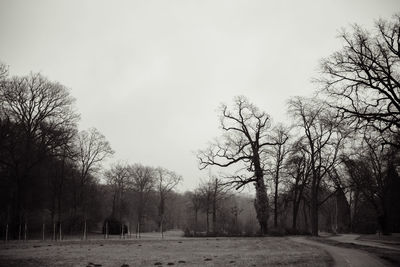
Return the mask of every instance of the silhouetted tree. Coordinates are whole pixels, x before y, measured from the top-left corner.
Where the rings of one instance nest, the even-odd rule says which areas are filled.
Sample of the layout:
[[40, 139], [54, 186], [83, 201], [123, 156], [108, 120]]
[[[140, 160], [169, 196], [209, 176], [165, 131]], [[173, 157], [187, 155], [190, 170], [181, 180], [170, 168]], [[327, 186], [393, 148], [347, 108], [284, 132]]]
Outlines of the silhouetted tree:
[[297, 232], [297, 219], [301, 201], [305, 201], [303, 195], [308, 184], [310, 179], [310, 174], [311, 170], [310, 165], [310, 161], [307, 153], [303, 145], [302, 138], [293, 144], [292, 148], [287, 161], [285, 165], [285, 168], [289, 177], [289, 182], [288, 186], [292, 196], [292, 228], [295, 233]]
[[284, 167], [284, 161], [289, 152], [290, 152], [289, 147], [287, 144], [288, 137], [288, 129], [283, 128], [283, 125], [279, 125], [273, 130], [271, 139], [277, 144], [271, 147], [271, 154], [270, 154], [272, 162], [272, 172], [274, 184], [274, 227], [277, 227], [278, 221], [278, 201], [279, 191], [280, 177], [282, 170]]
[[29, 198], [34, 187], [27, 184], [34, 182], [33, 177], [38, 170], [39, 165], [47, 158], [59, 155], [63, 148], [68, 145], [75, 132], [76, 123], [78, 116], [74, 110], [74, 100], [70, 95], [68, 89], [56, 82], [51, 81], [39, 74], [31, 74], [26, 76], [7, 78], [2, 70], [2, 79], [0, 83], [0, 112], [1, 120], [10, 126], [9, 130], [13, 129], [14, 133], [12, 137], [8, 140], [16, 145], [8, 149], [9, 157], [7, 160], [9, 177], [12, 179], [10, 190], [12, 197], [14, 217], [13, 221], [21, 223], [25, 216], [25, 207], [32, 204]]
[[344, 140], [349, 133], [344, 127], [345, 125], [341, 124], [342, 118], [338, 116], [333, 112], [323, 103], [317, 101], [316, 99], [310, 100], [298, 97], [289, 100], [289, 109], [298, 124], [298, 127], [304, 131], [304, 136], [302, 148], [307, 154], [310, 160], [311, 176], [310, 191], [311, 189], [311, 231], [314, 236], [318, 236], [318, 209], [320, 204], [319, 193], [321, 188], [321, 184], [328, 178], [330, 170], [338, 164], [339, 152], [343, 145]]
[[194, 225], [193, 229], [196, 236], [196, 232], [200, 229], [198, 229], [198, 215], [201, 208], [202, 202], [202, 197], [201, 192], [199, 188], [198, 188], [188, 194], [188, 195], [190, 199], [191, 209], [193, 209], [194, 213]]
[[398, 184], [393, 181], [399, 178], [396, 169], [396, 165], [399, 159], [399, 152], [397, 148], [387, 146], [383, 146], [378, 142], [379, 138], [376, 134], [369, 132], [363, 136], [363, 140], [361, 144], [354, 148], [354, 153], [343, 157], [347, 172], [350, 178], [350, 186], [355, 194], [356, 206], [360, 200], [359, 193], [371, 206], [375, 211], [377, 224], [382, 232], [386, 234], [391, 232], [391, 210], [394, 205], [390, 200], [392, 193], [399, 190]]
[[228, 167], [234, 165], [238, 165], [243, 167], [251, 173], [251, 176], [245, 175], [236, 175], [229, 180], [239, 188], [249, 183], [254, 183], [256, 190], [256, 198], [254, 203], [261, 230], [261, 234], [266, 234], [268, 230], [269, 207], [268, 198], [264, 177], [265, 170], [263, 160], [266, 156], [268, 146], [276, 145], [276, 142], [271, 141], [269, 136], [270, 128], [270, 118], [268, 114], [261, 111], [244, 97], [236, 97], [234, 101], [234, 106], [231, 111], [226, 105], [222, 105], [221, 110], [221, 126], [225, 134], [223, 135], [221, 140], [214, 143], [207, 149], [199, 152], [198, 157], [200, 164], [200, 170], [209, 166]]
[[118, 217], [119, 221], [122, 222], [123, 210], [124, 192], [128, 189], [130, 185], [129, 172], [127, 165], [120, 163], [112, 165], [110, 169], [105, 172], [105, 176], [107, 184], [111, 186], [113, 192], [112, 201], [112, 205], [111, 218], [115, 218]]
[[100, 163], [106, 158], [110, 156], [114, 153], [109, 143], [104, 136], [96, 128], [92, 128], [87, 131], [83, 131], [79, 132], [77, 150], [78, 148], [77, 159], [80, 173], [77, 187], [74, 192], [75, 195], [74, 200], [74, 209], [76, 214], [78, 205], [80, 205], [82, 210], [82, 214], [84, 221], [84, 238], [86, 238], [86, 227], [87, 213], [88, 199], [85, 191], [90, 183], [90, 179], [95, 172], [99, 170], [101, 166]]
[[137, 213], [137, 226], [136, 231], [140, 238], [141, 229], [143, 225], [143, 221], [146, 211], [147, 205], [149, 198], [150, 194], [154, 189], [155, 184], [156, 180], [155, 176], [154, 169], [150, 167], [144, 166], [140, 164], [134, 164], [129, 166], [129, 172], [131, 181], [132, 189], [137, 195], [138, 197], [136, 205]]
[[168, 195], [182, 180], [182, 176], [179, 175], [172, 171], [170, 171], [164, 168], [159, 167], [154, 170], [156, 178], [155, 182], [159, 197], [159, 201], [158, 214], [159, 217], [158, 226], [163, 238], [164, 226], [165, 206]]
[[[326, 93], [330, 96], [330, 103], [348, 118], [358, 122], [363, 126], [371, 126], [381, 132], [398, 132], [400, 125], [400, 73], [398, 68], [400, 61], [400, 15], [395, 15], [391, 21], [381, 20], [377, 22], [373, 33], [369, 32], [358, 25], [354, 25], [350, 33], [344, 31], [340, 36], [344, 42], [343, 48], [324, 60], [321, 67], [323, 75], [320, 80]], [[384, 141], [390, 143], [389, 139]]]

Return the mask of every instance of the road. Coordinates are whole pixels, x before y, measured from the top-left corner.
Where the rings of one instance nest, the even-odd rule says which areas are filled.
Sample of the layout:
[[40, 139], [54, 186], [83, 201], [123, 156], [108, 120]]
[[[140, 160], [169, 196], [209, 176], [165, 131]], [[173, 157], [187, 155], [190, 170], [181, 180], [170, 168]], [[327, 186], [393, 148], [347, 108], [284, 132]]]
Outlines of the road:
[[386, 249], [388, 249], [395, 250], [400, 252], [400, 247], [398, 246], [387, 244], [376, 242], [372, 240], [359, 240], [360, 235], [354, 234], [342, 234], [344, 235], [340, 235], [329, 237], [329, 239], [344, 243], [349, 243], [366, 246], [375, 247]]
[[308, 245], [320, 247], [326, 251], [331, 255], [334, 260], [334, 266], [368, 267], [376, 267], [387, 266], [381, 260], [374, 256], [363, 251], [352, 249], [333, 246], [310, 240], [303, 237], [292, 237], [290, 238], [296, 242], [302, 243]]

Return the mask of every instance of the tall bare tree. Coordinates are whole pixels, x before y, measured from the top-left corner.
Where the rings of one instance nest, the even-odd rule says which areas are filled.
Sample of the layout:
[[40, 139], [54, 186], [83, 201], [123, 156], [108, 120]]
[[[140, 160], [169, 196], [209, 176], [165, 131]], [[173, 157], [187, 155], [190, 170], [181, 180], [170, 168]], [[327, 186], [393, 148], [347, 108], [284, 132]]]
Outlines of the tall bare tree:
[[315, 99], [309, 99], [299, 97], [293, 98], [289, 101], [289, 110], [297, 122], [298, 127], [304, 132], [304, 142], [302, 149], [307, 153], [310, 160], [311, 176], [311, 225], [312, 227], [311, 231], [314, 236], [318, 236], [318, 208], [322, 203], [319, 198], [319, 194], [323, 181], [328, 179], [329, 173], [339, 162], [339, 153], [343, 145], [344, 139], [350, 134], [342, 123], [342, 118], [333, 112], [323, 103]]
[[70, 142], [75, 133], [76, 123], [79, 117], [74, 110], [74, 100], [70, 95], [68, 89], [59, 83], [50, 81], [40, 74], [31, 74], [26, 76], [6, 78], [7, 68], [2, 67], [0, 71], [2, 76], [0, 84], [0, 115], [2, 120], [7, 120], [14, 129], [18, 129], [17, 134], [12, 138], [18, 143], [12, 149], [12, 156], [9, 157], [8, 168], [12, 173], [13, 179], [14, 211], [17, 217], [16, 221], [21, 221], [22, 212], [28, 203], [24, 203], [23, 199], [31, 189], [27, 184], [33, 169], [37, 167], [46, 158], [59, 154]]
[[165, 210], [166, 201], [169, 194], [182, 180], [182, 176], [179, 175], [172, 171], [170, 171], [164, 168], [159, 167], [155, 169], [156, 183], [157, 190], [159, 195], [159, 204], [158, 211], [159, 219], [158, 224], [162, 237], [163, 237], [164, 228]]
[[101, 166], [101, 162], [106, 158], [110, 156], [114, 153], [109, 143], [104, 136], [96, 128], [91, 128], [87, 131], [80, 131], [78, 138], [78, 151], [77, 155], [80, 173], [77, 188], [74, 193], [74, 202], [75, 200], [74, 206], [75, 214], [77, 210], [77, 205], [80, 204], [82, 209], [82, 214], [84, 218], [84, 238], [86, 238], [86, 232], [87, 200], [85, 190], [90, 181], [89, 180], [92, 174], [100, 170]]
[[[344, 43], [343, 48], [322, 61], [321, 67], [323, 74], [320, 80], [326, 93], [330, 96], [331, 104], [343, 113], [346, 117], [358, 122], [363, 126], [371, 126], [382, 132], [399, 132], [400, 122], [400, 73], [399, 69], [400, 59], [400, 15], [395, 15], [391, 21], [381, 20], [376, 22], [374, 33], [369, 32], [358, 25], [354, 25], [350, 33], [344, 31], [340, 36]], [[390, 143], [390, 139], [385, 141]]]
[[271, 157], [273, 162], [272, 165], [272, 171], [274, 183], [274, 227], [277, 227], [278, 221], [278, 200], [279, 192], [280, 176], [284, 167], [284, 161], [286, 157], [290, 151], [286, 141], [289, 139], [289, 130], [282, 125], [278, 125], [273, 131], [271, 139], [277, 144], [271, 147]]
[[110, 169], [105, 172], [105, 176], [107, 184], [111, 186], [113, 190], [112, 206], [112, 210], [111, 217], [115, 217], [118, 216], [120, 222], [122, 222], [123, 210], [124, 193], [128, 188], [130, 184], [129, 173], [127, 165], [122, 163], [118, 163], [113, 165]]
[[198, 231], [198, 214], [201, 208], [202, 202], [202, 196], [200, 188], [196, 188], [193, 192], [189, 192], [190, 204], [190, 208], [193, 210], [194, 214], [194, 223], [193, 228], [195, 236], [197, 231]]
[[132, 188], [136, 192], [138, 196], [136, 208], [137, 208], [137, 226], [136, 230], [138, 237], [140, 237], [141, 229], [143, 225], [144, 221], [143, 220], [146, 214], [146, 209], [149, 198], [150, 193], [154, 190], [155, 182], [155, 176], [154, 169], [150, 167], [139, 164], [134, 164], [129, 166], [129, 170]]
[[297, 219], [301, 201], [305, 201], [303, 197], [304, 192], [309, 182], [310, 172], [310, 162], [306, 147], [304, 145], [303, 138], [299, 138], [293, 145], [287, 160], [285, 166], [289, 178], [289, 188], [292, 194], [292, 228], [294, 232], [297, 232]]
[[212, 232], [216, 235], [218, 231], [217, 222], [217, 211], [220, 205], [220, 201], [224, 199], [225, 198], [229, 188], [226, 185], [222, 180], [215, 176], [211, 176], [209, 182], [212, 194]]
[[[346, 167], [346, 171], [350, 178], [350, 188], [357, 194], [361, 194], [366, 201], [369, 202], [375, 211], [377, 223], [384, 234], [390, 233], [390, 218], [393, 212], [393, 203], [390, 203], [391, 194], [396, 190], [394, 181], [398, 176], [396, 169], [400, 156], [399, 149], [394, 147], [386, 146], [381, 146], [379, 139], [379, 134], [369, 131], [362, 137], [363, 141], [352, 149], [356, 150], [352, 154], [342, 156], [343, 160]], [[356, 194], [355, 200], [357, 205], [359, 198]]]
[[231, 177], [229, 182], [236, 185], [238, 189], [247, 184], [253, 183], [256, 189], [255, 207], [262, 234], [266, 234], [268, 230], [269, 207], [266, 187], [264, 179], [265, 170], [263, 160], [267, 152], [267, 147], [277, 144], [271, 140], [269, 135], [271, 124], [269, 115], [262, 111], [252, 104], [244, 97], [236, 97], [234, 101], [234, 105], [233, 109], [229, 109], [226, 105], [221, 105], [221, 114], [220, 121], [221, 127], [224, 132], [222, 139], [212, 144], [209, 148], [198, 153], [198, 157], [200, 164], [200, 170], [210, 166], [227, 167], [235, 165], [239, 166], [241, 170], [247, 170], [251, 175], [242, 174]]

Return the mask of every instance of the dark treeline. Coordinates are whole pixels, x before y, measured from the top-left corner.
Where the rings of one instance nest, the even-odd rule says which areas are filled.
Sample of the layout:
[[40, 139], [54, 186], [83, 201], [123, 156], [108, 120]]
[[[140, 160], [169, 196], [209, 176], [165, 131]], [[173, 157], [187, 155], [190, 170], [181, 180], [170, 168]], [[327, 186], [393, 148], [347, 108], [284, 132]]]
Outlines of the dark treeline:
[[[400, 80], [400, 16], [394, 16], [392, 20], [379, 20], [371, 33], [356, 24], [349, 32], [342, 32], [343, 48], [322, 60], [320, 67], [321, 75], [316, 79], [317, 93], [313, 98], [293, 97], [287, 102], [291, 121], [284, 124], [273, 124], [269, 115], [241, 96], [235, 98], [232, 106], [222, 105], [220, 111], [221, 137], [197, 154], [200, 168], [218, 167], [229, 174], [210, 175], [208, 179], [201, 181], [195, 190], [183, 193], [176, 193], [176, 187], [182, 180], [181, 176], [170, 170], [128, 163], [116, 163], [106, 170], [102, 170], [102, 163], [114, 153], [106, 138], [95, 128], [79, 131], [77, 126], [79, 116], [74, 106], [74, 100], [66, 87], [39, 74], [32, 73], [26, 76], [9, 77], [7, 65], [0, 64], [0, 213], [1, 235], [8, 239], [41, 238], [44, 233], [54, 239], [70, 234], [78, 234], [86, 238], [88, 233], [124, 234], [166, 230], [180, 228], [189, 236], [216, 235], [240, 235], [302, 233], [317, 235], [319, 231], [373, 233], [377, 231], [387, 234], [400, 231]], [[240, 190], [249, 185], [254, 186], [255, 198], [235, 194], [235, 189]], [[102, 176], [106, 183], [99, 183]]]
[[56, 82], [51, 81], [39, 74], [32, 73], [26, 76], [17, 77], [8, 77], [8, 70], [5, 65], [1, 65], [0, 96], [1, 103], [0, 110], [0, 133], [1, 215], [1, 224], [6, 226], [8, 238], [22, 238], [28, 231], [34, 231], [46, 224], [55, 231], [62, 223], [66, 232], [77, 231], [86, 220], [90, 221], [99, 216], [98, 204], [101, 196], [96, 174], [102, 160], [111, 155], [113, 151], [103, 135], [94, 128], [84, 131], [78, 132], [77, 123], [79, 116], [74, 109], [74, 100], [70, 95], [68, 89]]

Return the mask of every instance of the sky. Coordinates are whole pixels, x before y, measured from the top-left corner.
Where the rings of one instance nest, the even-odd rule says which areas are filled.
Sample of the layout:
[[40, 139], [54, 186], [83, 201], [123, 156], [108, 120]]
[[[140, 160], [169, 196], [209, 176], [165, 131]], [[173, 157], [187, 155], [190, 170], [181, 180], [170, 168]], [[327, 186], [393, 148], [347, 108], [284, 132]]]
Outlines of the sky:
[[185, 0], [155, 1], [82, 1], [38, 0], [32, 1], [0, 0], [0, 61], [10, 66], [10, 75], [25, 75], [31, 72], [40, 72], [51, 80], [57, 81], [69, 88], [76, 101], [76, 108], [82, 116], [78, 128], [82, 130], [94, 127], [104, 134], [116, 153], [105, 165], [118, 161], [164, 167], [182, 175], [184, 180], [179, 190], [193, 189], [199, 184], [200, 178], [208, 177], [208, 171], [199, 171], [195, 152], [206, 147], [208, 143], [221, 134], [218, 118], [218, 108], [221, 103], [230, 104], [235, 96], [244, 95], [262, 110], [270, 114], [274, 122], [289, 123], [286, 112], [288, 98], [299, 95], [310, 96], [317, 86], [311, 81], [318, 75], [318, 65], [321, 59], [328, 56], [341, 47], [342, 43], [337, 37], [341, 29], [357, 23], [371, 30], [376, 19], [383, 18], [388, 19], [394, 14], [400, 12], [400, 0], [354, 0], [252, 1]]

